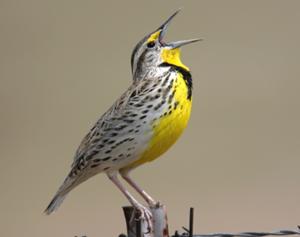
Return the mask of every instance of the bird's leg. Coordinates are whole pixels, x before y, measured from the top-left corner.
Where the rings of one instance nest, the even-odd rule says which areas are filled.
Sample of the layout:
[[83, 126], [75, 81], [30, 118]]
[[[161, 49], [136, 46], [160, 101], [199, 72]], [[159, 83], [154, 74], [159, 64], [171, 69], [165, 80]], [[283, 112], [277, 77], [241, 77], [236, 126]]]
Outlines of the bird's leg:
[[119, 180], [117, 176], [118, 173], [116, 172], [112, 172], [114, 173], [108, 173], [107, 175], [111, 181], [115, 184], [126, 197], [134, 208], [138, 211], [140, 212], [140, 214], [141, 218], [146, 220], [150, 229], [152, 229], [152, 214], [149, 209], [148, 209], [138, 202], [129, 192], [122, 184]]
[[129, 171], [121, 171], [120, 173], [124, 180], [125, 180], [139, 193], [148, 204], [151, 207], [153, 207], [157, 205], [158, 203], [148, 194], [141, 188], [137, 185], [129, 175]]

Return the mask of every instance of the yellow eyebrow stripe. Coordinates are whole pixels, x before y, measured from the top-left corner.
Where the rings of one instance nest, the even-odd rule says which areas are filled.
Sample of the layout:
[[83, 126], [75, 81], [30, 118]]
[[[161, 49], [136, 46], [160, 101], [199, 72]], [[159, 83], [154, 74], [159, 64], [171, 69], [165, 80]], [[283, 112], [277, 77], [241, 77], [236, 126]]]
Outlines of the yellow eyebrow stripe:
[[161, 30], [159, 30], [157, 31], [150, 35], [150, 36], [147, 41], [147, 42], [151, 42], [157, 40], [160, 34]]

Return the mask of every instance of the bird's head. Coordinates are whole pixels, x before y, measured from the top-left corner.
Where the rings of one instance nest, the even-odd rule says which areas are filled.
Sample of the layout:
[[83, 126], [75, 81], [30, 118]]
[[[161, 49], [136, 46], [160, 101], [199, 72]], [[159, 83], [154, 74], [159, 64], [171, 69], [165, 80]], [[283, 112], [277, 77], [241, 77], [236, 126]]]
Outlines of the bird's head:
[[143, 38], [135, 47], [132, 53], [131, 60], [132, 73], [134, 78], [139, 78], [144, 75], [150, 70], [152, 70], [158, 67], [164, 63], [175, 65], [184, 69], [189, 70], [181, 61], [180, 56], [180, 47], [187, 44], [199, 41], [200, 39], [183, 40], [169, 43], [164, 42], [164, 37], [168, 26], [172, 19], [178, 14], [179, 10], [173, 14], [157, 29]]

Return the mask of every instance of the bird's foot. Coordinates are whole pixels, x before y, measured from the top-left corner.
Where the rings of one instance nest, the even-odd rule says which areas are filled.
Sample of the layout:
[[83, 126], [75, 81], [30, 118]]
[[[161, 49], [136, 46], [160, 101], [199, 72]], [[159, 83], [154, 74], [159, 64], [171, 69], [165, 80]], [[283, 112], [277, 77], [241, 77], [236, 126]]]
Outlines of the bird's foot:
[[150, 202], [148, 202], [148, 204], [150, 208], [155, 208], [153, 209], [158, 208], [162, 205], [161, 204], [159, 201], [154, 201], [154, 200]]
[[153, 229], [153, 217], [151, 211], [147, 208], [142, 205], [139, 204], [134, 207], [137, 215], [135, 215], [135, 218], [137, 218], [137, 220], [146, 221], [148, 228], [148, 233], [152, 231]]

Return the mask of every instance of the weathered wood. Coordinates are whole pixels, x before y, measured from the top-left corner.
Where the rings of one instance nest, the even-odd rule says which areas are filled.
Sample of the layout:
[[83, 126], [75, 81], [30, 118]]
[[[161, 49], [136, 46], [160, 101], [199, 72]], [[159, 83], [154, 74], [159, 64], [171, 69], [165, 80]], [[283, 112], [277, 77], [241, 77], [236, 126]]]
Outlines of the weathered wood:
[[152, 214], [152, 219], [149, 224], [146, 220], [139, 218], [139, 213], [136, 213], [136, 212], [133, 207], [129, 206], [123, 207], [123, 209], [126, 221], [127, 231], [127, 236], [130, 237], [169, 237], [168, 224], [167, 219], [167, 215], [165, 206], [159, 204], [159, 205], [150, 208], [150, 210]]
[[153, 216], [153, 237], [169, 237], [168, 224], [166, 208], [164, 205], [159, 204], [159, 205], [150, 208], [151, 212]]

